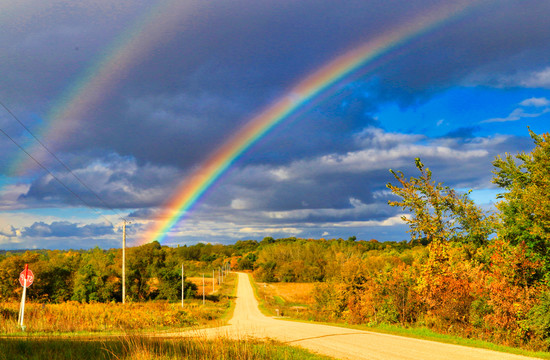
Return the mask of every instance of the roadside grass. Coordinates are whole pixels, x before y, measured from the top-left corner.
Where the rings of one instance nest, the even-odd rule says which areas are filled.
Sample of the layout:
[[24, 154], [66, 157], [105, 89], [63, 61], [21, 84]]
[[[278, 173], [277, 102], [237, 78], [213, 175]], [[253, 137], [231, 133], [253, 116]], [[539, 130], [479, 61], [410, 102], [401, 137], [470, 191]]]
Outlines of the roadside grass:
[[167, 339], [152, 338], [140, 336], [131, 336], [112, 339], [106, 339], [98, 341], [88, 341], [80, 339], [41, 338], [11, 339], [0, 339], [0, 360], [64, 360], [68, 359], [91, 360], [120, 360], [124, 359], [141, 360], [174, 360], [178, 359], [201, 360], [262, 360], [266, 359], [281, 360], [295, 359], [314, 360], [328, 360], [333, 358], [314, 354], [302, 349], [273, 342], [247, 341], [239, 341], [222, 338], [212, 340], [189, 338]]
[[[450, 334], [443, 334], [424, 327], [405, 327], [390, 324], [364, 325], [358, 325], [339, 322], [327, 322], [315, 320], [319, 316], [314, 314], [312, 309], [313, 301], [311, 294], [315, 284], [289, 283], [256, 283], [251, 276], [254, 291], [260, 303], [260, 308], [265, 315], [274, 316], [278, 308], [281, 316], [293, 321], [309, 322], [375, 332], [416, 338], [471, 347], [479, 348], [520, 355], [545, 359], [550, 359], [550, 352], [538, 352], [497, 344], [487, 341], [469, 338], [465, 338]], [[293, 300], [281, 302], [280, 298]]]
[[396, 325], [387, 324], [371, 325], [331, 324], [326, 324], [338, 326], [382, 333], [409, 337], [434, 341], [471, 347], [480, 348], [507, 353], [545, 359], [550, 359], [550, 353], [539, 351], [538, 352], [497, 344], [490, 342], [476, 339], [459, 337], [454, 335], [439, 333], [424, 327], [403, 327]]
[[233, 317], [235, 306], [235, 301], [238, 283], [238, 275], [234, 273], [229, 273], [224, 281], [221, 285], [216, 291], [222, 296], [228, 300], [225, 310], [219, 319], [220, 325], [225, 324]]
[[222, 284], [218, 284], [215, 292], [210, 288], [206, 295], [205, 305], [202, 301], [202, 291], [193, 299], [185, 299], [183, 308], [180, 301], [176, 302], [160, 301], [116, 303], [90, 303], [84, 304], [72, 301], [59, 304], [46, 304], [30, 302], [26, 302], [24, 321], [27, 330], [23, 332], [18, 324], [19, 302], [4, 302], [0, 304], [0, 334], [9, 336], [34, 335], [70, 335], [68, 336], [99, 334], [123, 334], [129, 332], [157, 332], [222, 325], [230, 317], [234, 304], [236, 276], [228, 276]]
[[248, 276], [252, 285], [254, 293], [259, 303], [259, 308], [261, 313], [267, 316], [273, 316], [276, 314], [275, 311], [275, 307], [272, 305], [265, 304], [268, 300], [267, 294], [264, 294], [264, 293], [260, 291], [258, 283], [255, 281], [251, 273], [247, 273]]

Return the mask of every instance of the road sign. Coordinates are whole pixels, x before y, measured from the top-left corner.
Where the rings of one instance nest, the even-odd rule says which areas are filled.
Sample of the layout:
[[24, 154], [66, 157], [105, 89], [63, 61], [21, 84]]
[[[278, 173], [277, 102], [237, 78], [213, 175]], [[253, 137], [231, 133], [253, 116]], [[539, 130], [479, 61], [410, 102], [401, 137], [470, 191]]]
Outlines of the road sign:
[[34, 276], [32, 271], [30, 269], [26, 269], [20, 273], [19, 280], [20, 283], [23, 288], [25, 285], [25, 272], [27, 273], [26, 276], [26, 286], [27, 288], [32, 284], [34, 280]]

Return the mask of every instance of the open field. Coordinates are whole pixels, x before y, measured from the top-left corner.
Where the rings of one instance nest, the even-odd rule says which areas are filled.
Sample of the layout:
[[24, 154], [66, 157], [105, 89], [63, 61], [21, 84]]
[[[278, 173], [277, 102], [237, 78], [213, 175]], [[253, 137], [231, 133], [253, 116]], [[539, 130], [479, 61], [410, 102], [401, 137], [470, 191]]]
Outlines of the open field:
[[315, 286], [315, 283], [262, 283], [258, 282], [256, 285], [259, 298], [263, 301], [265, 305], [264, 309], [271, 315], [277, 315], [277, 309], [280, 316], [287, 316], [299, 318], [305, 318], [310, 307], [314, 304], [314, 300], [312, 296], [312, 292]]

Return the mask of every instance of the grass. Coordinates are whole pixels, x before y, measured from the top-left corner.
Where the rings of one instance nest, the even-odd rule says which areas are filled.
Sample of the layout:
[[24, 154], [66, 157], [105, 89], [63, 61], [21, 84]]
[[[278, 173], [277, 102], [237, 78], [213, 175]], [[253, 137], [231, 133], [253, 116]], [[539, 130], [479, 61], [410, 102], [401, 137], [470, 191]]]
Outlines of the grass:
[[260, 307], [265, 315], [275, 315], [278, 309], [280, 315], [295, 318], [303, 318], [304, 314], [313, 303], [313, 299], [311, 295], [315, 285], [314, 283], [256, 283], [252, 281], [256, 296], [260, 301]]
[[[220, 292], [226, 294], [225, 296], [232, 300], [236, 298], [236, 294], [238, 285], [238, 275], [230, 273], [226, 278], [226, 280], [222, 285]], [[235, 307], [235, 301], [229, 301], [229, 305], [224, 313], [220, 319], [224, 324], [228, 322], [232, 317]]]
[[249, 273], [248, 275], [251, 281], [254, 293], [259, 303], [259, 308], [262, 314], [266, 315], [267, 316], [274, 316], [275, 314], [275, 309], [271, 307], [266, 305], [267, 297], [268, 296], [261, 293], [259, 288], [258, 283], [255, 282], [251, 274]]
[[[279, 309], [281, 314], [292, 320], [297, 321], [311, 322], [311, 306], [313, 302], [311, 294], [315, 284], [287, 283], [274, 283], [270, 284], [258, 283], [252, 280], [253, 287], [256, 295], [260, 303], [260, 308], [265, 315], [272, 316], [276, 314], [276, 309]], [[374, 325], [354, 325], [345, 323], [323, 322], [316, 321], [317, 323], [342, 327], [416, 338], [471, 347], [487, 349], [496, 351], [546, 359], [550, 359], [550, 353], [544, 352], [536, 352], [497, 344], [486, 341], [468, 338], [464, 338], [448, 334], [442, 334], [429, 329], [425, 327], [404, 327], [397, 325], [384, 324]], [[286, 300], [283, 304], [281, 298]]]
[[99, 341], [87, 341], [80, 339], [38, 338], [16, 339], [0, 339], [0, 360], [43, 360], [60, 360], [73, 359], [86, 360], [90, 359], [113, 360], [131, 359], [136, 360], [148, 360], [152, 359], [165, 360], [185, 359], [194, 360], [220, 360], [224, 359], [241, 360], [262, 360], [266, 359], [279, 360], [297, 359], [310, 360], [328, 360], [332, 358], [313, 354], [305, 350], [272, 342], [246, 341], [235, 341], [222, 338], [214, 340], [184, 338], [172, 339], [162, 339], [139, 336], [131, 336]]

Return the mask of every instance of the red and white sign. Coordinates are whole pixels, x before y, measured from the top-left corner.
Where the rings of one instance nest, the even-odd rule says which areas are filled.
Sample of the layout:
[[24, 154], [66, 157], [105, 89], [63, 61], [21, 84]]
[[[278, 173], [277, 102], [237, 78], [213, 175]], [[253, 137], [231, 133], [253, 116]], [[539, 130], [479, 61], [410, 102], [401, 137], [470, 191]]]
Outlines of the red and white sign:
[[34, 279], [34, 275], [32, 271], [26, 267], [24, 271], [21, 272], [19, 277], [19, 281], [22, 287], [24, 287], [25, 285], [25, 276], [26, 278], [26, 285], [27, 288], [33, 283]]

